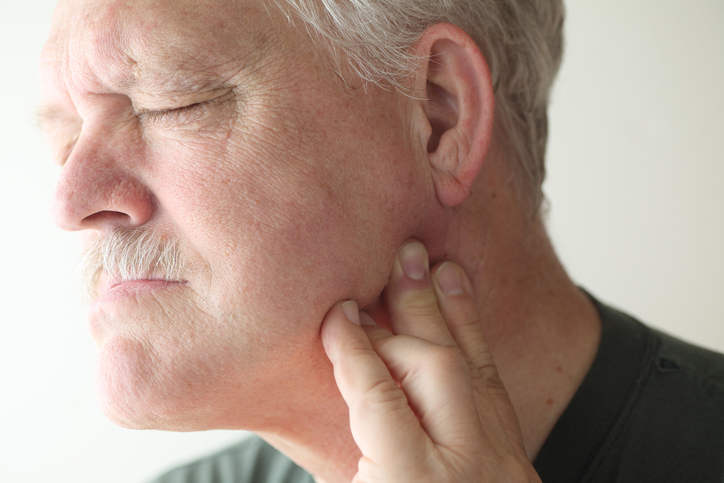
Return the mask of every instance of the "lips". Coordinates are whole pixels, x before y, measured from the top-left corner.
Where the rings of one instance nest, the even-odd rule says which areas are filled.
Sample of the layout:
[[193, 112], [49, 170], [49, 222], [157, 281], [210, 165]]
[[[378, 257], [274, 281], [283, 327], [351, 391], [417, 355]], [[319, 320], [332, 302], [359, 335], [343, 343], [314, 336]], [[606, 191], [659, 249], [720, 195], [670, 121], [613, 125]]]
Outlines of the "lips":
[[170, 280], [166, 278], [161, 274], [152, 273], [138, 278], [123, 280], [104, 273], [99, 280], [96, 301], [103, 299], [115, 298], [133, 295], [138, 295], [144, 292], [167, 288], [184, 284], [187, 282], [183, 280]]

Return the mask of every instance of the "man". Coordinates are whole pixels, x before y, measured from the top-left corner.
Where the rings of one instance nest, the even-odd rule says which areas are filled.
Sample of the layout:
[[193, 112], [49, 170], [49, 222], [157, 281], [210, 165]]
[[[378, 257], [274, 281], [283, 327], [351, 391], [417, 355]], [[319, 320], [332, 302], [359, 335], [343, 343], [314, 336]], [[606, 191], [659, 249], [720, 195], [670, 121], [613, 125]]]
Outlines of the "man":
[[[45, 128], [63, 169], [53, 209], [61, 228], [87, 231], [91, 331], [99, 346], [98, 380], [102, 404], [109, 418], [126, 427], [174, 430], [249, 429], [322, 481], [419, 481], [536, 480], [531, 461], [543, 481], [720, 481], [724, 472], [724, 363], [721, 357], [665, 337], [594, 301], [571, 282], [555, 256], [539, 216], [548, 93], [560, 60], [562, 8], [558, 2], [421, 2], [414, 4], [325, 2], [63, 0], [43, 56]], [[280, 456], [257, 441], [171, 475], [165, 481], [232, 481], [245, 471], [260, 481], [279, 481], [281, 475], [256, 476]]]

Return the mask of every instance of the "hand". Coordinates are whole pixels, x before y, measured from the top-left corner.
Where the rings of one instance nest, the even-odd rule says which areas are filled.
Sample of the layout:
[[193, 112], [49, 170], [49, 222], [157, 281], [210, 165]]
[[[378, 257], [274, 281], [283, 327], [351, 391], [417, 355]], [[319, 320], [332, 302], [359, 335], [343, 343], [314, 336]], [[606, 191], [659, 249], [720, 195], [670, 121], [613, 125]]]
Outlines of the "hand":
[[384, 296], [393, 333], [379, 326], [352, 301], [340, 302], [329, 311], [322, 326], [322, 338], [325, 349], [333, 365], [336, 382], [349, 408], [352, 434], [362, 454], [353, 483], [396, 482], [519, 482], [540, 481], [526, 455], [517, 419], [485, 341], [473, 297], [472, 286], [461, 268], [450, 262], [440, 263], [430, 270], [425, 249], [419, 242], [411, 242], [401, 248], [396, 258]]

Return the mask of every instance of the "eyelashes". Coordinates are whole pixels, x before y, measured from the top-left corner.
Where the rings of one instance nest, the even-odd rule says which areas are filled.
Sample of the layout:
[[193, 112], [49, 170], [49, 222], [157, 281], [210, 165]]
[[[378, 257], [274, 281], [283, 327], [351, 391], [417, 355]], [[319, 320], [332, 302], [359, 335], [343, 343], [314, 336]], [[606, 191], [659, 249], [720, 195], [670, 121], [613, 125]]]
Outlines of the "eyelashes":
[[192, 121], [201, 118], [211, 103], [217, 101], [204, 101], [177, 108], [144, 113], [139, 116], [141, 120], [151, 123], [175, 123]]
[[223, 105], [234, 100], [234, 95], [232, 91], [215, 98], [194, 103], [177, 108], [145, 112], [138, 115], [139, 119], [143, 122], [151, 124], [161, 124], [170, 126], [177, 125], [182, 125], [204, 120], [207, 117], [218, 110]]

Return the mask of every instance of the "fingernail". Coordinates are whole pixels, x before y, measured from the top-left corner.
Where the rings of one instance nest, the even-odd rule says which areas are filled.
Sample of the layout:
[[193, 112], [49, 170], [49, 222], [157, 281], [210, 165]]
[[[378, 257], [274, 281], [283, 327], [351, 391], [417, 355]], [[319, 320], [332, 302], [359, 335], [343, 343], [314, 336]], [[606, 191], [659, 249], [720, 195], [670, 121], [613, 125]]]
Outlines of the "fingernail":
[[464, 292], [462, 274], [457, 266], [450, 262], [444, 262], [436, 272], [440, 288], [445, 295], [452, 296], [462, 295]]
[[342, 304], [342, 309], [344, 314], [349, 321], [357, 325], [360, 325], [360, 320], [358, 308], [357, 304], [353, 300], [349, 300]]
[[365, 325], [372, 326], [377, 325], [376, 323], [370, 315], [364, 312], [363, 311], [360, 315], [360, 317], [361, 325]]
[[422, 244], [417, 242], [413, 242], [402, 248], [400, 252], [400, 263], [405, 274], [410, 278], [417, 281], [423, 280], [427, 270], [427, 261], [426, 252]]

